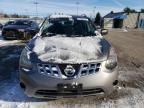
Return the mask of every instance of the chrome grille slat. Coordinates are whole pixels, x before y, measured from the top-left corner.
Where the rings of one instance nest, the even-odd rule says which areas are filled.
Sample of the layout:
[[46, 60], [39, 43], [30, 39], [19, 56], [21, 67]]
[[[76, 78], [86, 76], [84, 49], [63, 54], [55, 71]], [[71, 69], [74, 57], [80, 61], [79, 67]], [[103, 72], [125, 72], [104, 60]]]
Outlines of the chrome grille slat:
[[59, 77], [61, 77], [61, 73], [59, 67], [57, 65], [43, 64], [37, 64], [38, 69], [39, 73], [50, 76]]
[[97, 63], [93, 64], [82, 64], [80, 69], [79, 72], [79, 76], [83, 76], [91, 74], [93, 74], [99, 71], [101, 63]]

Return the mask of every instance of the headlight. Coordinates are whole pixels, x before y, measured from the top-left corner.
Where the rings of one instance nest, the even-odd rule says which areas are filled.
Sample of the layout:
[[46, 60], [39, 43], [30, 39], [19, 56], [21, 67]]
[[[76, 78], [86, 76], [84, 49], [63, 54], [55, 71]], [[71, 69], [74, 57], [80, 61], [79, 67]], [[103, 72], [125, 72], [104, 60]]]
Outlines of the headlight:
[[24, 48], [21, 54], [20, 61], [20, 66], [25, 68], [30, 69], [32, 68], [32, 64], [30, 60], [30, 51], [26, 48]]
[[115, 52], [113, 48], [111, 48], [109, 54], [108, 58], [105, 64], [105, 66], [106, 68], [111, 70], [115, 68], [116, 68], [117, 64], [117, 57]]

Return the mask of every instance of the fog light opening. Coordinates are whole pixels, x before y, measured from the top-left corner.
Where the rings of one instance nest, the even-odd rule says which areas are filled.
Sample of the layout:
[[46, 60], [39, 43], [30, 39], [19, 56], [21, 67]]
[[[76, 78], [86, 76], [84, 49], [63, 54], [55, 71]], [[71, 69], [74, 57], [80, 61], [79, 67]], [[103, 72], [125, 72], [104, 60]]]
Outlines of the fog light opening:
[[118, 80], [116, 80], [113, 82], [113, 86], [116, 86], [118, 84]]

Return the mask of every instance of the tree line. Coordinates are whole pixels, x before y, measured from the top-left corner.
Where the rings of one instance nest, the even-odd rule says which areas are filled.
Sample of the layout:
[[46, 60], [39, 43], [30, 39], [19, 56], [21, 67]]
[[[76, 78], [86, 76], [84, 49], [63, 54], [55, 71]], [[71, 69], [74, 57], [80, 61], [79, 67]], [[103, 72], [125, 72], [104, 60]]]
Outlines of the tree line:
[[[139, 12], [134, 9], [132, 9], [128, 7], [126, 7], [126, 9], [125, 7], [123, 11], [127, 13], [135, 12]], [[141, 9], [140, 12], [144, 13], [144, 9]]]
[[14, 14], [4, 14], [0, 13], [2, 14], [4, 18], [29, 18], [29, 16], [28, 15], [24, 15]]

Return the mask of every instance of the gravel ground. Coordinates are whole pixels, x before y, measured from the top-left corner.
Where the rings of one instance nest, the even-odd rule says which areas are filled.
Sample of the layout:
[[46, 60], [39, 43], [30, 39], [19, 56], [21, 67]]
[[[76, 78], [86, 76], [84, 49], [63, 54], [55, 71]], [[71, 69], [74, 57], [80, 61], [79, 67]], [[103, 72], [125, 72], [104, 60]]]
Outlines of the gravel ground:
[[144, 67], [144, 30], [138, 29], [137, 30], [133, 29], [128, 30], [128, 32], [123, 31], [123, 30], [118, 29], [112, 30], [114, 29], [110, 30], [108, 36], [105, 37], [112, 43], [112, 44], [115, 48], [118, 54], [118, 57], [120, 65], [124, 66], [128, 66], [132, 67], [133, 65], [137, 67], [137, 68], [140, 67]]
[[86, 108], [143, 108], [144, 106], [144, 49], [144, 31], [140, 30], [128, 30], [128, 32], [124, 32], [123, 30], [114, 30], [112, 29], [106, 37], [113, 45], [115, 48], [118, 54], [119, 62], [119, 79], [120, 81], [119, 85], [118, 90], [109, 96], [105, 97], [101, 97], [97, 96], [93, 97], [78, 98], [74, 99], [63, 99], [50, 101], [48, 100], [43, 100], [32, 98], [27, 97], [20, 88], [19, 85], [19, 81], [17, 76], [18, 70], [18, 61], [20, 53], [23, 47], [24, 47], [24, 43], [20, 43], [20, 41], [6, 41], [1, 39], [3, 38], [0, 38], [0, 108], [55, 108], [81, 108], [79, 107]]

